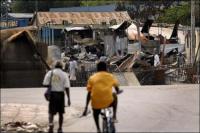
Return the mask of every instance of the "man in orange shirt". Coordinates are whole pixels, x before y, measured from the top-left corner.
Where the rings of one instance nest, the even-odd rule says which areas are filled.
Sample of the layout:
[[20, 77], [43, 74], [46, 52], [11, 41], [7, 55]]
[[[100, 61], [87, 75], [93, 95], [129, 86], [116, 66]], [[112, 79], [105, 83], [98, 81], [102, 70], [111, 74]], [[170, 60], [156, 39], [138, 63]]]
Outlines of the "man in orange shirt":
[[113, 118], [115, 122], [117, 121], [116, 118], [117, 105], [118, 101], [117, 102], [117, 97], [116, 93], [113, 93], [113, 89], [112, 89], [114, 86], [117, 93], [117, 94], [122, 92], [122, 90], [119, 90], [118, 86], [118, 82], [114, 76], [111, 73], [107, 72], [107, 67], [105, 62], [99, 62], [97, 65], [97, 73], [93, 74], [89, 79], [87, 84], [87, 88], [88, 92], [87, 96], [85, 109], [83, 113], [83, 116], [87, 115], [87, 114], [88, 105], [91, 98], [91, 103], [93, 111], [93, 115], [97, 129], [98, 132], [100, 132], [99, 121], [99, 115], [101, 111], [101, 109], [109, 107], [113, 107]]

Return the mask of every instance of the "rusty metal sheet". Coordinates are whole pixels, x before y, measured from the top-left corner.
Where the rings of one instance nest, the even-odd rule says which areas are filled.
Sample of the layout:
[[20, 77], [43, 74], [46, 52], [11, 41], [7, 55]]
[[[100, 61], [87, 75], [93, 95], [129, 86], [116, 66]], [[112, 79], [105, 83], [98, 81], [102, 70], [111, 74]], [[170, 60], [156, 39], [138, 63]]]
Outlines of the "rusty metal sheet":
[[130, 20], [131, 19], [127, 12], [125, 11], [121, 12], [38, 12], [38, 20], [40, 25], [43, 25], [49, 21], [52, 22], [52, 20], [54, 24], [62, 24], [62, 21], [65, 20], [66, 20], [73, 23], [74, 24], [101, 24], [101, 22], [105, 22], [106, 20], [107, 24], [110, 20], [115, 19], [116, 19], [117, 23], [120, 23], [126, 20]]

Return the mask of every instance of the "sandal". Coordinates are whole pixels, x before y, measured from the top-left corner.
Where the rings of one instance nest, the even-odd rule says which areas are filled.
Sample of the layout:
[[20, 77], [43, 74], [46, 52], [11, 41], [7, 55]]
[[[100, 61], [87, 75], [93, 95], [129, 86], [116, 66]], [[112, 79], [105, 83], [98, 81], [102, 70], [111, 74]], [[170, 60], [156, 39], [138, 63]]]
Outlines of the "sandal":
[[57, 132], [59, 133], [63, 133], [62, 130], [62, 128], [58, 128]]

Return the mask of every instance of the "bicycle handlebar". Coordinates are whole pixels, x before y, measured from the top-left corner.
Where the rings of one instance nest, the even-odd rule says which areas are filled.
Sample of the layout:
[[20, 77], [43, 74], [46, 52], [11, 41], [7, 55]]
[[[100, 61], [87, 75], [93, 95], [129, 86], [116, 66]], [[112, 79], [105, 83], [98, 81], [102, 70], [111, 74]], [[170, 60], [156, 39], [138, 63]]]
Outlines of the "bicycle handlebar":
[[123, 93], [123, 90], [119, 90], [117, 93], [118, 96], [120, 94]]
[[[86, 108], [81, 116], [87, 116], [90, 112], [90, 110], [89, 112]], [[124, 93], [122, 92], [124, 91], [119, 89], [116, 93], [118, 95], [122, 93]]]

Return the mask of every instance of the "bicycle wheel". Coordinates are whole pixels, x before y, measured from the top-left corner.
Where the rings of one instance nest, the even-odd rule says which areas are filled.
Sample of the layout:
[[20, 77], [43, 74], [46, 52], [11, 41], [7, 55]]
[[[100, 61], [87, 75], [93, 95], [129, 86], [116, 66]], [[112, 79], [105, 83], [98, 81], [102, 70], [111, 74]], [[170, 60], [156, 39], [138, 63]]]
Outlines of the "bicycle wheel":
[[114, 133], [116, 132], [115, 126], [113, 121], [111, 121], [111, 132]]
[[113, 121], [111, 120], [113, 119], [110, 119], [107, 125], [108, 127], [108, 133], [115, 133], [115, 126]]
[[102, 126], [103, 130], [103, 133], [108, 133], [108, 128], [107, 124], [108, 126], [107, 121], [105, 117], [102, 122], [103, 124], [103, 128]]

